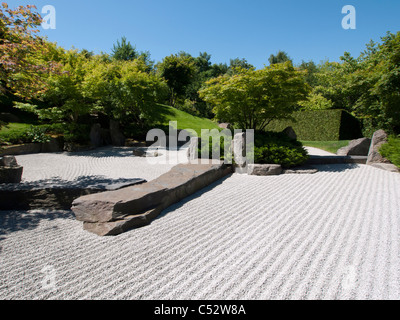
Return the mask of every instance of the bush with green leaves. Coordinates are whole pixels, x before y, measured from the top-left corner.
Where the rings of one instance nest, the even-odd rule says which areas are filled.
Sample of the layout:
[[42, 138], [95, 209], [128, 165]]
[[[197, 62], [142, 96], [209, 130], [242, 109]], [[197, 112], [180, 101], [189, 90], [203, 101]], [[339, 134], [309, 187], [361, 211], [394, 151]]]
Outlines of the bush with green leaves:
[[285, 168], [297, 166], [302, 164], [308, 160], [308, 154], [299, 141], [291, 139], [284, 133], [272, 132], [257, 132], [255, 136], [254, 159], [254, 163], [261, 164], [281, 164]]
[[11, 130], [4, 132], [2, 132], [0, 136], [0, 140], [2, 144], [12, 144], [35, 143], [45, 143], [50, 141], [50, 137], [47, 133], [47, 126], [31, 126], [27, 129], [17, 129]]
[[400, 168], [400, 136], [390, 136], [388, 139], [388, 143], [382, 145], [379, 151], [383, 157], [387, 158], [389, 160], [394, 164]]
[[2, 132], [0, 136], [0, 143], [3, 144], [7, 145], [8, 144], [21, 144], [25, 142], [26, 140], [26, 132], [22, 131], [10, 131], [6, 132]]
[[47, 133], [47, 128], [42, 126], [31, 126], [31, 128], [27, 131], [26, 132], [26, 140], [27, 138], [28, 142], [37, 143], [46, 143], [50, 141], [50, 139], [49, 135], [45, 134]]
[[[298, 166], [304, 163], [308, 160], [308, 153], [303, 147], [302, 143], [296, 140], [291, 139], [285, 133], [271, 132], [256, 132], [254, 142], [254, 152], [250, 152], [248, 156], [252, 162], [259, 164], [280, 164], [285, 168]], [[232, 151], [230, 147], [231, 139], [224, 139], [223, 136], [219, 140], [217, 139], [201, 140], [201, 148], [198, 148], [198, 154], [199, 158], [204, 158], [215, 159], [212, 154], [219, 149], [220, 159], [225, 161], [225, 155], [227, 159], [232, 159]], [[208, 149], [204, 147], [208, 144]], [[253, 146], [249, 146], [251, 151]], [[227, 154], [223, 153], [226, 149]]]

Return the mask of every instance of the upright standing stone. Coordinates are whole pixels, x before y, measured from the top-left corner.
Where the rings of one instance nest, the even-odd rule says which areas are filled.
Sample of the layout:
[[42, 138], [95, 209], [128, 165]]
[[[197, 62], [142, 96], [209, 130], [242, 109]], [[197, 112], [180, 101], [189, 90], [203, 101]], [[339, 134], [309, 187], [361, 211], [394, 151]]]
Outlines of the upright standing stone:
[[198, 150], [200, 143], [200, 138], [196, 137], [192, 137], [190, 140], [189, 147], [187, 151], [187, 156], [189, 160], [197, 160], [198, 158]]
[[240, 167], [245, 167], [246, 165], [246, 133], [242, 132], [243, 133], [238, 133], [234, 135], [234, 137], [232, 141], [232, 145], [233, 157], [236, 164]]
[[95, 147], [95, 148], [99, 147], [103, 145], [102, 131], [101, 127], [102, 126], [98, 123], [92, 125], [90, 133], [90, 142], [91, 146]]
[[112, 145], [117, 146], [124, 146], [125, 144], [125, 137], [122, 133], [120, 129], [118, 121], [110, 120], [110, 133], [111, 137]]
[[379, 152], [380, 147], [387, 142], [388, 137], [387, 133], [383, 130], [377, 130], [373, 135], [368, 155], [367, 164], [369, 165], [375, 163], [390, 163], [390, 161], [384, 158]]

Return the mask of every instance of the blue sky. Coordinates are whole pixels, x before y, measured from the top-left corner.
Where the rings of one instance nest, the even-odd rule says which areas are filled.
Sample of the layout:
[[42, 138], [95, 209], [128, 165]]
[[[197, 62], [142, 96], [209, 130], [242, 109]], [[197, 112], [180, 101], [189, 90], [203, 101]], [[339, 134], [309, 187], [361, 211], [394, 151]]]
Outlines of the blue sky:
[[[7, 2], [12, 8], [18, 5], [35, 4], [40, 12], [44, 5], [53, 5], [56, 10], [56, 29], [41, 31], [49, 39], [68, 49], [72, 47], [98, 52], [111, 52], [112, 45], [124, 35], [140, 51], [150, 51], [152, 60], [160, 61], [163, 57], [181, 51], [185, 51], [195, 56], [204, 51], [212, 55], [212, 63], [229, 63], [230, 58], [246, 58], [248, 62], [259, 68], [268, 65], [268, 57], [279, 50], [285, 50], [296, 63], [311, 60], [318, 62], [322, 60], [338, 61], [346, 50], [357, 57], [371, 39], [377, 41], [389, 31], [394, 32], [400, 31], [400, 0], [394, 0], [274, 0], [200, 0], [116, 0], [112, 1], [98, 0], [41, 0], [21, 1], [1, 0]], [[353, 5], [356, 9], [357, 24], [355, 30], [344, 30], [341, 23], [344, 16], [341, 9], [346, 5]]]

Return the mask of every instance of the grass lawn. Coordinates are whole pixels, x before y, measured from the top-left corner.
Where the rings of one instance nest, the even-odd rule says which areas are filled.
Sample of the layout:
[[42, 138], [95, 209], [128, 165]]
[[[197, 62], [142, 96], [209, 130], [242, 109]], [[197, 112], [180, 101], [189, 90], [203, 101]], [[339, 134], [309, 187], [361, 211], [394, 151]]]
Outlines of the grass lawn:
[[201, 135], [201, 129], [208, 129], [210, 130], [215, 129], [219, 129], [218, 124], [206, 118], [202, 118], [191, 115], [183, 111], [177, 109], [170, 106], [164, 105], [158, 105], [159, 110], [158, 111], [159, 115], [162, 119], [157, 124], [164, 127], [168, 126], [170, 121], [177, 121], [177, 129], [192, 129], [196, 131], [199, 136]]
[[2, 126], [0, 130], [0, 142], [8, 141], [9, 142], [15, 143], [23, 137], [24, 137], [27, 130], [32, 126], [31, 124], [23, 123], [9, 123], [5, 126]]
[[23, 123], [9, 123], [5, 126], [2, 126], [1, 130], [0, 131], [0, 135], [3, 133], [7, 133], [12, 131], [16, 131], [21, 132], [25, 131], [31, 127], [31, 124]]
[[27, 123], [9, 123], [6, 125], [1, 127], [0, 132], [0, 138], [12, 134], [21, 134], [27, 131], [32, 125]]
[[351, 140], [342, 140], [340, 141], [301, 141], [304, 146], [313, 147], [321, 149], [336, 154], [337, 150], [343, 147], [347, 146], [350, 141]]

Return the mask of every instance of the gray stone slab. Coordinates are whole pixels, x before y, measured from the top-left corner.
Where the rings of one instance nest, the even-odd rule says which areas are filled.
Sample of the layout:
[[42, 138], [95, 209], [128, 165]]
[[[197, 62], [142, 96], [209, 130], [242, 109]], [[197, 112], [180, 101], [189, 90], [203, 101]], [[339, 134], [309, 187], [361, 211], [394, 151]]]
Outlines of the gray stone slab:
[[318, 169], [312, 166], [298, 166], [300, 167], [295, 167], [283, 170], [282, 174], [313, 174], [318, 172]]
[[278, 175], [282, 173], [282, 166], [278, 164], [251, 164], [247, 165], [247, 173], [248, 175], [267, 176], [274, 175]]
[[115, 191], [89, 195], [81, 197], [73, 201], [72, 208], [77, 220], [84, 222], [84, 229], [102, 236], [109, 235], [116, 235], [132, 228], [142, 226], [148, 224], [160, 214], [164, 209], [209, 185], [217, 180], [222, 178], [232, 172], [232, 168], [220, 161], [217, 163], [200, 164], [194, 163], [180, 164], [172, 168], [170, 171], [156, 179], [138, 186], [128, 187]]

